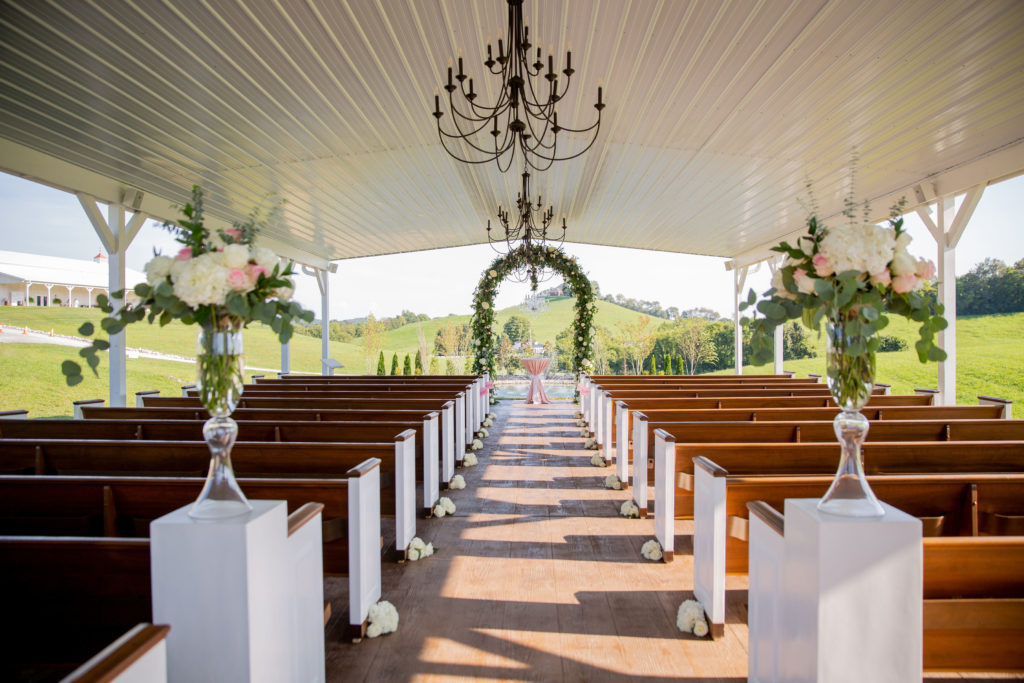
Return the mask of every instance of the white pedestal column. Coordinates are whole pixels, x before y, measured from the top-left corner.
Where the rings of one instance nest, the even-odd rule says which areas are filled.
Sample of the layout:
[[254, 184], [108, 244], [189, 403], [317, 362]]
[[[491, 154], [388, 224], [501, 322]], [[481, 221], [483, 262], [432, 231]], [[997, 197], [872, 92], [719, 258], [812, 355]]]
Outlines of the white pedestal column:
[[292, 581], [287, 542], [287, 510], [285, 501], [252, 500], [252, 513], [217, 522], [195, 522], [187, 516], [189, 505], [154, 521], [150, 528], [154, 622], [172, 626], [167, 640], [168, 680], [172, 682], [288, 681], [291, 675], [288, 598]]
[[885, 514], [882, 518], [846, 518], [821, 513], [816, 509], [817, 499], [788, 499], [785, 504], [784, 601], [779, 666], [781, 680], [827, 683], [864, 681], [883, 682], [919, 682], [922, 677], [922, 571], [923, 559], [921, 521], [883, 503]]

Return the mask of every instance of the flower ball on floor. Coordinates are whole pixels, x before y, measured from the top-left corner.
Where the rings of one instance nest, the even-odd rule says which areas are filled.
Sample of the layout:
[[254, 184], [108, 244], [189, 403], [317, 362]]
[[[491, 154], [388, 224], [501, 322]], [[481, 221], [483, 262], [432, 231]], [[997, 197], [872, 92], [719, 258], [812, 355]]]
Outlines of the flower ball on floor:
[[605, 484], [606, 488], [617, 490], [622, 490], [622, 482], [616, 474], [612, 474], [605, 478]]
[[408, 550], [407, 555], [409, 561], [416, 561], [434, 555], [435, 549], [432, 543], [425, 543], [420, 537], [414, 537], [411, 542]]
[[595, 438], [589, 438], [584, 444], [584, 449], [596, 450], [598, 449], [598, 445]]
[[592, 466], [599, 467], [604, 467], [608, 465], [600, 453], [595, 453], [592, 457], [590, 462]]
[[449, 483], [449, 488], [453, 490], [466, 489], [466, 483], [464, 478], [461, 474], [457, 474], [452, 477]]
[[399, 616], [396, 607], [386, 600], [382, 600], [369, 608], [368, 618], [369, 624], [366, 634], [369, 638], [374, 638], [384, 634], [393, 632], [397, 630], [399, 620]]
[[474, 451], [482, 449], [483, 447], [482, 441], [478, 437], [472, 441], [470, 449]]
[[627, 518], [639, 518], [639, 509], [633, 500], [628, 500], [623, 502], [620, 508], [620, 515]]
[[489, 419], [493, 420], [497, 417], [496, 413], [491, 412], [489, 413], [488, 413], [486, 417]]
[[700, 638], [708, 634], [708, 627], [703, 606], [699, 601], [691, 600], [686, 600], [680, 605], [677, 615], [677, 627], [681, 632], [692, 633]]
[[489, 428], [489, 427], [493, 426], [493, 420], [490, 418], [485, 418], [487, 419], [483, 420], [482, 425]]
[[663, 555], [662, 549], [658, 541], [654, 539], [650, 539], [643, 544], [641, 548], [641, 553], [644, 558], [653, 561], [657, 561], [662, 559]]
[[452, 515], [456, 512], [456, 507], [453, 501], [447, 497], [441, 497], [433, 507], [433, 515], [438, 518], [441, 518], [447, 515]]
[[485, 437], [489, 436], [489, 432], [486, 428], [482, 428], [477, 432], [477, 436], [482, 439], [483, 438], [487, 438]]
[[471, 451], [465, 454], [461, 464], [465, 467], [469, 467], [476, 466], [478, 462], [476, 455]]
[[[589, 435], [589, 430], [585, 428], [582, 428], [580, 432], [580, 436], [583, 437], [588, 437]], [[581, 424], [578, 426], [585, 427], [585, 425]]]

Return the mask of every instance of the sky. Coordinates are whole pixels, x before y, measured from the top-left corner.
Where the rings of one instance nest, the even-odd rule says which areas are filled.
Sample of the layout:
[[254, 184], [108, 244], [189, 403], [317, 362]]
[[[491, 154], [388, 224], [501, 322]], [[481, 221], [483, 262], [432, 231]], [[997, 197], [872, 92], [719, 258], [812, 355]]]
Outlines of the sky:
[[[496, 255], [488, 244], [448, 249], [338, 261], [338, 271], [330, 277], [330, 317], [337, 320], [363, 317], [371, 312], [379, 318], [408, 310], [433, 316], [471, 313], [473, 291], [482, 273]], [[565, 251], [575, 256], [592, 281], [597, 281], [603, 294], [621, 294], [630, 298], [658, 301], [666, 308], [673, 306], [683, 310], [699, 307], [710, 308], [729, 318], [732, 314], [733, 273], [725, 268], [726, 259], [661, 252], [565, 243]], [[0, 249], [89, 260], [103, 249], [75, 195], [0, 172]], [[1009, 264], [1024, 258], [1024, 230], [1019, 210], [1020, 197], [1024, 197], [1024, 175], [987, 188], [958, 247], [956, 273], [961, 276], [986, 257], [995, 257]], [[173, 238], [155, 223], [147, 222], [128, 250], [127, 267], [140, 271], [156, 250], [170, 255], [177, 251]], [[936, 244], [915, 213], [905, 217], [907, 229], [914, 239], [909, 250], [915, 255], [936, 260]], [[296, 278], [296, 298], [320, 318], [321, 298], [314, 278], [302, 275]], [[528, 293], [529, 286], [505, 281], [498, 291], [497, 308], [518, 305]], [[744, 291], [752, 286], [759, 294], [768, 288], [770, 277], [766, 266], [749, 275]], [[541, 288], [559, 283], [557, 276]]]

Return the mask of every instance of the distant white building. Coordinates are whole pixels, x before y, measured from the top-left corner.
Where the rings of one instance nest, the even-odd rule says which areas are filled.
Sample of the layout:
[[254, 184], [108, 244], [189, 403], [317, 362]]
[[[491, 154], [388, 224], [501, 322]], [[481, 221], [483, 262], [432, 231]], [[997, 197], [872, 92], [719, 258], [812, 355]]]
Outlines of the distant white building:
[[[19, 305], [88, 307], [95, 304], [97, 295], [108, 294], [108, 266], [106, 257], [99, 253], [91, 260], [83, 260], [7, 251], [0, 251], [0, 305]], [[145, 274], [126, 268], [126, 283], [129, 288], [145, 280]]]

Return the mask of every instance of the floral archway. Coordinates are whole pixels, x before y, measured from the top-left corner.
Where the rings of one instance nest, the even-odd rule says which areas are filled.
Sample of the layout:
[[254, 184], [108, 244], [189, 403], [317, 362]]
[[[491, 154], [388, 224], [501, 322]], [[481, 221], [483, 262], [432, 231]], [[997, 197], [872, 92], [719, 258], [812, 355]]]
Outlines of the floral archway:
[[[574, 322], [572, 328], [573, 349], [572, 368], [574, 373], [593, 370], [593, 317], [596, 311], [592, 287], [589, 279], [583, 272], [575, 259], [558, 248], [532, 245], [522, 245], [509, 253], [495, 259], [484, 272], [474, 293], [474, 312], [471, 322], [473, 350], [475, 354], [474, 371], [478, 373], [488, 372], [493, 376], [495, 372], [497, 333], [494, 328], [495, 316], [494, 301], [498, 286], [514, 270], [525, 266], [537, 272], [547, 267], [557, 271], [571, 287], [576, 298]], [[532, 285], [536, 292], [537, 282], [535, 276]]]

